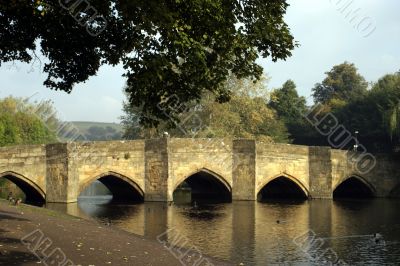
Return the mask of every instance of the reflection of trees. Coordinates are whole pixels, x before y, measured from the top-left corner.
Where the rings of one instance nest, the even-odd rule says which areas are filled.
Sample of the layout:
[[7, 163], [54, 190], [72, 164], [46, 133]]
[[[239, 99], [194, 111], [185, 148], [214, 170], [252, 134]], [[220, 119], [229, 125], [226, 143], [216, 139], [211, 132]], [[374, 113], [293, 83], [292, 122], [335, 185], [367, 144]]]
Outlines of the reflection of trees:
[[185, 217], [199, 220], [210, 221], [221, 218], [225, 215], [224, 213], [219, 211], [223, 206], [222, 204], [218, 205], [200, 205], [196, 207], [186, 206], [182, 206], [180, 214], [184, 215]]
[[78, 203], [79, 212], [85, 215], [96, 219], [102, 221], [115, 220], [122, 221], [131, 219], [133, 216], [137, 215], [140, 207], [140, 205], [121, 205], [107, 204], [96, 203], [92, 201], [83, 201]]

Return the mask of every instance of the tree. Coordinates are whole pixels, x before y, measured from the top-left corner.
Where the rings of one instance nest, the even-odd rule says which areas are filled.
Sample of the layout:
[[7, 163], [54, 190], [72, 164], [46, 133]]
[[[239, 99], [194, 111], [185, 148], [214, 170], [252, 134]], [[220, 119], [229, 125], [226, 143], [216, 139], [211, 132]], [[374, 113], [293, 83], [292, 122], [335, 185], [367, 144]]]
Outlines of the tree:
[[394, 103], [394, 105], [389, 109], [385, 115], [385, 121], [387, 126], [387, 130], [389, 134], [391, 142], [395, 142], [393, 141], [399, 142], [400, 138], [400, 101], [396, 102], [398, 103]]
[[272, 92], [271, 99], [268, 105], [273, 108], [277, 111], [278, 115], [288, 123], [294, 122], [299, 120], [306, 111], [307, 109], [306, 105], [306, 101], [304, 97], [300, 97], [297, 92], [295, 83], [290, 79], [283, 84], [282, 88], [277, 89]]
[[344, 125], [347, 130], [351, 132], [359, 131], [359, 137], [363, 145], [367, 147], [369, 151], [386, 152], [394, 150], [399, 146], [400, 140], [400, 121], [399, 117], [400, 113], [400, 75], [398, 73], [386, 75], [378, 80], [367, 93], [364, 97], [358, 98], [333, 111], [339, 122]]
[[373, 101], [381, 117], [381, 121], [382, 130], [385, 136], [390, 139], [391, 147], [392, 149], [400, 145], [400, 73], [398, 72], [394, 74], [387, 74], [379, 80], [373, 87], [370, 94], [370, 101]]
[[304, 116], [308, 110], [305, 98], [299, 96], [296, 89], [296, 84], [292, 80], [288, 80], [283, 84], [281, 88], [274, 90], [271, 95], [271, 98], [268, 105], [272, 108], [277, 111], [279, 118], [283, 120], [287, 128], [294, 143], [299, 144], [307, 144], [309, 139], [315, 137], [313, 133], [314, 130], [309, 123], [305, 120]]
[[50, 102], [44, 102], [37, 104], [30, 104], [19, 98], [8, 97], [0, 100], [0, 146], [24, 144], [41, 144], [56, 141], [56, 133], [53, 127], [55, 123], [54, 113], [47, 113], [45, 118], [43, 111], [48, 111], [51, 107]]
[[334, 66], [330, 71], [325, 73], [327, 75], [325, 79], [321, 83], [317, 83], [312, 90], [315, 103], [329, 104], [343, 106], [346, 103], [352, 100], [354, 100], [365, 95], [367, 91], [368, 84], [365, 80], [357, 71], [357, 69], [354, 64], [346, 62], [342, 63], [342, 64]]
[[[166, 130], [166, 121], [160, 121], [156, 126], [148, 124], [144, 125], [140, 123], [140, 118], [142, 113], [142, 109], [134, 106], [131, 106], [128, 101], [123, 101], [123, 111], [124, 115], [121, 116], [121, 123], [123, 127], [123, 138], [133, 140], [131, 139], [145, 138], [149, 138], [160, 137], [161, 135], [160, 131]], [[129, 97], [126, 92], [126, 97]]]
[[27, 62], [37, 59], [36, 52], [41, 52], [47, 59], [42, 70], [48, 74], [44, 84], [49, 88], [71, 92], [75, 84], [85, 81], [96, 74], [100, 66], [104, 64], [115, 65], [122, 62], [127, 80], [128, 105], [142, 108], [139, 119], [140, 123], [155, 124], [158, 120], [151, 117], [166, 119], [171, 115], [161, 111], [157, 107], [158, 103], [176, 93], [183, 102], [199, 100], [205, 91], [213, 92], [217, 101], [222, 102], [229, 100], [229, 94], [222, 85], [231, 73], [240, 78], [260, 78], [263, 69], [256, 62], [257, 56], [271, 57], [273, 61], [289, 57], [296, 44], [283, 18], [288, 5], [285, 0], [257, 1], [187, 0], [141, 1], [92, 0], [88, 1], [13, 0], [9, 1], [0, 0], [0, 63], [16, 60]]
[[202, 112], [203, 122], [206, 126], [203, 130], [198, 133], [198, 137], [219, 137], [242, 138], [248, 138], [260, 140], [266, 142], [288, 142], [288, 133], [283, 121], [279, 120], [275, 111], [267, 106], [267, 102], [269, 95], [266, 85], [267, 79], [265, 78], [260, 81], [255, 83], [250, 80], [241, 80], [231, 77], [227, 85], [227, 90], [232, 92], [232, 98], [230, 102], [224, 103], [217, 103], [211, 99], [205, 98], [203, 105]]
[[213, 93], [208, 93], [204, 94], [199, 103], [193, 102], [184, 105], [175, 98], [164, 103], [162, 110], [180, 108], [184, 110], [177, 119], [173, 117], [166, 121], [160, 121], [157, 127], [146, 128], [139, 125], [137, 110], [130, 109], [126, 104], [124, 109], [126, 113], [122, 120], [125, 127], [125, 136], [135, 138], [139, 137], [160, 136], [164, 131], [168, 132], [170, 136], [177, 137], [196, 137], [209, 138], [213, 137], [228, 138], [250, 138], [268, 142], [288, 142], [288, 133], [283, 121], [278, 120], [278, 117], [275, 111], [267, 105], [267, 101], [269, 93], [266, 87], [266, 79], [262, 78], [260, 81], [255, 83], [250, 80], [241, 80], [231, 76], [225, 84], [225, 89], [231, 93], [232, 97], [229, 102], [221, 103], [216, 102]]

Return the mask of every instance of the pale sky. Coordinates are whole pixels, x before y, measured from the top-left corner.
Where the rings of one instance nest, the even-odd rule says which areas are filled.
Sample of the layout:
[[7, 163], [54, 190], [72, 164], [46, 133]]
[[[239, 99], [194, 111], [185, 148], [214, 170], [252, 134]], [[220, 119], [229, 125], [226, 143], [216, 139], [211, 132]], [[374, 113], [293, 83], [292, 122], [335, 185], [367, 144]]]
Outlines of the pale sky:
[[[386, 74], [400, 70], [400, 17], [398, 13], [400, 9], [400, 1], [396, 0], [291, 0], [286, 17], [287, 22], [300, 46], [293, 51], [293, 56], [285, 61], [274, 63], [267, 59], [260, 59], [259, 62], [264, 68], [265, 73], [271, 77], [269, 88], [275, 88], [280, 86], [288, 79], [292, 79], [296, 83], [300, 95], [309, 97], [314, 84], [323, 80], [325, 72], [331, 69], [335, 65], [348, 61], [354, 63], [367, 81], [374, 81]], [[17, 63], [13, 64], [3, 64], [0, 68], [0, 97], [4, 97], [9, 95], [27, 97], [34, 95], [33, 99], [38, 100], [49, 99], [53, 101], [61, 119], [69, 121], [119, 122], [119, 118], [122, 114], [122, 102], [124, 98], [122, 91], [125, 82], [122, 76], [123, 70], [121, 66], [115, 67], [103, 66], [97, 75], [85, 83], [77, 85], [71, 94], [49, 90], [42, 85], [46, 75], [41, 73], [37, 64], [31, 65]], [[349, 11], [359, 10], [349, 15]], [[355, 13], [360, 15], [353, 19]]]

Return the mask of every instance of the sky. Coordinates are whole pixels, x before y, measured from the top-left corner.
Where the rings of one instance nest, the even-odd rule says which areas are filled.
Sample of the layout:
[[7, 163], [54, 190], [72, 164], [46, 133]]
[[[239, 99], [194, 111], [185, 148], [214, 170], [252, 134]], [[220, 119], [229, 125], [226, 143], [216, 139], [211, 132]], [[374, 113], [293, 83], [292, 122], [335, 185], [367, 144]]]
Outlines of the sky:
[[[288, 0], [289, 5], [285, 19], [291, 30], [292, 34], [299, 45], [293, 52], [291, 57], [284, 61], [273, 62], [268, 59], [259, 59], [258, 63], [264, 67], [264, 72], [270, 77], [269, 88], [279, 88], [286, 80], [291, 79], [296, 83], [299, 94], [306, 97], [311, 102], [311, 90], [315, 83], [321, 82], [326, 77], [324, 73], [330, 70], [333, 66], [347, 61], [355, 64], [361, 74], [370, 82], [376, 81], [385, 74], [397, 72], [400, 68], [400, 17], [398, 13], [400, 9], [400, 1], [396, 0]], [[50, 90], [42, 85], [46, 75], [41, 72], [39, 63], [25, 64], [16, 62], [1, 65], [0, 70], [0, 98], [11, 95], [21, 97], [31, 97], [32, 101], [52, 100], [60, 118], [67, 121], [119, 122], [122, 115], [122, 103], [125, 98], [122, 91], [125, 83], [122, 66], [103, 66], [96, 76], [90, 78], [86, 83], [78, 84], [70, 94], [63, 92]]]

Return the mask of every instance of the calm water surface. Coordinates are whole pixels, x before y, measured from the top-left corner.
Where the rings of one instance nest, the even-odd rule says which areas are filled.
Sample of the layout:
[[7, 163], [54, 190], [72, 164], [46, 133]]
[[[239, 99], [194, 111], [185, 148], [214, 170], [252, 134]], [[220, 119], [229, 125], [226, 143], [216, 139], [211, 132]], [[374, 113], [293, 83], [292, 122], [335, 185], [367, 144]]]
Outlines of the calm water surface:
[[[337, 257], [350, 265], [400, 265], [400, 201], [384, 199], [344, 201], [314, 200], [299, 202], [270, 202], [266, 203], [250, 202], [236, 202], [225, 204], [200, 205], [196, 207], [188, 205], [171, 205], [164, 203], [146, 203], [135, 205], [107, 205], [105, 200], [85, 198], [76, 204], [60, 205], [51, 203], [48, 208], [60, 210], [79, 217], [94, 219], [105, 223], [110, 222], [114, 225], [128, 231], [153, 239], [162, 234], [168, 241], [173, 242], [177, 235], [188, 239], [186, 247], [196, 247], [205, 254], [247, 265], [326, 265]], [[372, 237], [374, 233], [380, 233], [377, 238]], [[166, 234], [167, 229], [174, 229]]]

